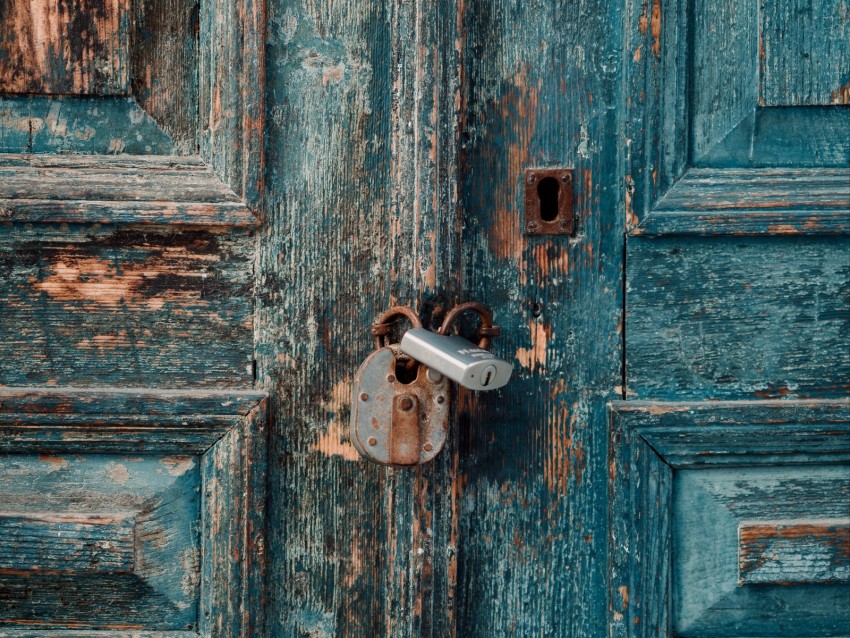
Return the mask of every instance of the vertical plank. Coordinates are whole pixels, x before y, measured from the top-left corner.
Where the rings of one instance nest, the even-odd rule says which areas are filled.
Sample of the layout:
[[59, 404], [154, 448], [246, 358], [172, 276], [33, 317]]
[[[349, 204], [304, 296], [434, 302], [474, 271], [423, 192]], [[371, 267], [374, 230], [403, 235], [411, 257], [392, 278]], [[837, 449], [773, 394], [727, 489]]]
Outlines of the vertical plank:
[[747, 115], [757, 107], [759, 96], [759, 7], [757, 2], [734, 0], [696, 0], [693, 9], [693, 65], [691, 82], [693, 123], [692, 138], [694, 159], [698, 160], [720, 141]]
[[656, 200], [683, 174], [688, 160], [689, 144], [688, 124], [690, 108], [686, 86], [689, 54], [687, 32], [689, 12], [685, 0], [663, 2], [659, 0], [628, 0], [625, 4], [624, 66], [625, 98], [622, 136], [626, 160], [625, 184], [626, 188], [625, 204], [628, 226], [635, 226], [648, 214]]
[[[548, 636], [597, 637], [605, 634], [605, 589], [607, 444], [605, 402], [620, 390], [623, 225], [621, 188], [614, 177], [620, 167], [615, 141], [618, 130], [622, 8], [603, 2], [469, 1], [465, 4], [465, 74], [463, 210], [464, 291], [496, 309], [503, 334], [495, 342], [496, 351], [517, 361], [515, 376], [502, 391], [463, 396], [459, 485], [462, 511], [458, 593], [458, 636]], [[576, 237], [526, 237], [521, 233], [523, 167], [575, 167]]]
[[199, 23], [201, 38], [198, 85], [199, 99], [200, 154], [219, 178], [241, 196], [250, 207], [258, 209], [263, 194], [264, 172], [264, 147], [263, 143], [265, 78], [265, 3], [261, 0], [212, 0], [201, 3]]
[[847, 4], [833, 0], [762, 0], [761, 32], [762, 102], [767, 106], [850, 104], [850, 23]]
[[452, 634], [453, 523], [452, 448], [431, 465], [420, 469], [385, 469], [361, 460], [347, 436], [352, 375], [372, 347], [368, 326], [382, 310], [395, 303], [410, 304], [426, 316], [444, 311], [458, 289], [456, 174], [458, 86], [457, 14], [453, 3], [433, 0], [315, 4], [289, 1], [272, 4], [269, 17], [268, 114], [269, 174], [265, 196], [267, 225], [261, 239], [259, 269], [261, 283], [257, 337], [259, 381], [272, 389], [274, 419], [270, 473], [270, 546], [274, 559], [268, 626], [269, 635], [324, 637], [404, 636], [444, 636]]
[[610, 567], [608, 625], [610, 638], [668, 636], [670, 623], [671, 513], [673, 493], [673, 471], [621, 414], [611, 413], [609, 508]]

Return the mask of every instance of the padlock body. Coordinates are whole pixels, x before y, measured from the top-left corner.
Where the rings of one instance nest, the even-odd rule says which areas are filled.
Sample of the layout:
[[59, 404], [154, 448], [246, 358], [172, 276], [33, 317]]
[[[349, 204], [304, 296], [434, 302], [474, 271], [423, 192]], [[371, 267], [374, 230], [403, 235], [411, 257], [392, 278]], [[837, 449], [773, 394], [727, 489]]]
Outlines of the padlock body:
[[435, 382], [429, 379], [423, 366], [418, 366], [415, 380], [405, 384], [398, 380], [396, 374], [396, 362], [399, 355], [398, 344], [377, 349], [368, 357], [356, 372], [353, 382], [350, 433], [352, 442], [361, 455], [375, 462], [387, 465], [412, 465], [424, 463], [434, 458], [444, 446], [447, 437], [449, 409], [449, 383], [446, 377]]
[[429, 330], [417, 328], [407, 331], [401, 340], [400, 349], [403, 353], [465, 387], [474, 390], [492, 390], [504, 386], [510, 378], [513, 368], [512, 364], [481, 348], [460, 336], [438, 334]]

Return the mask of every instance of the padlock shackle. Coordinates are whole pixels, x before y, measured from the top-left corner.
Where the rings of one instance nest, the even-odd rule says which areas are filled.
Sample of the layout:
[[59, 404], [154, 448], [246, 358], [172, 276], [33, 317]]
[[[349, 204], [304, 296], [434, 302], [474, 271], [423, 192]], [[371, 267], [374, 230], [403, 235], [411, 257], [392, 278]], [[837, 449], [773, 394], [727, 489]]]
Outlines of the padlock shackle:
[[493, 325], [493, 314], [491, 310], [482, 304], [477, 302], [466, 302], [457, 305], [447, 313], [440, 327], [436, 332], [442, 335], [448, 335], [458, 317], [465, 312], [470, 311], [477, 313], [482, 318], [482, 323], [477, 332], [479, 340], [478, 346], [483, 349], [488, 348], [492, 337], [500, 335], [500, 327]]

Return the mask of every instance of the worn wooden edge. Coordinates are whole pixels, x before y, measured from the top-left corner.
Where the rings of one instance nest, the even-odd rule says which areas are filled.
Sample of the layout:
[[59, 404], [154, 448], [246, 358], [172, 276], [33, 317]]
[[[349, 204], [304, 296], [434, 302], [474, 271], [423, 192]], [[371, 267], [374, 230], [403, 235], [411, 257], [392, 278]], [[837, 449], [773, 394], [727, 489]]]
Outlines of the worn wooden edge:
[[696, 235], [701, 236], [732, 235], [842, 235], [850, 233], [850, 171], [843, 169], [715, 169], [691, 168], [665, 194], [658, 199], [649, 213], [635, 225], [629, 227], [629, 235], [636, 236]]
[[608, 638], [637, 638], [641, 636], [667, 636], [670, 632], [671, 571], [672, 559], [671, 518], [673, 469], [649, 446], [612, 405], [608, 407], [611, 430], [609, 440], [608, 529], [609, 543], [608, 568], [609, 581], [608, 598]]
[[213, 203], [205, 202], [117, 201], [63, 201], [40, 199], [0, 199], [0, 222], [39, 224], [43, 223], [140, 225], [245, 228], [257, 227], [261, 222], [244, 204], [231, 202]]
[[244, 149], [243, 198], [247, 205], [261, 218], [263, 209], [263, 199], [265, 191], [265, 114], [266, 62], [265, 58], [266, 0], [244, 0], [243, 43], [244, 68], [243, 77], [250, 78], [242, 90], [244, 103], [243, 110], [243, 141]]
[[202, 636], [213, 635], [223, 638], [263, 638], [265, 627], [267, 550], [266, 536], [268, 425], [268, 403], [264, 398], [242, 419], [241, 426], [231, 430], [206, 452], [201, 463], [203, 499], [201, 516], [202, 538], [202, 556], [200, 614], [200, 632]]
[[[672, 564], [671, 529], [672, 481], [674, 468], [706, 465], [706, 454], [744, 449], [733, 461], [735, 465], [787, 462], [787, 455], [764, 454], [759, 445], [773, 440], [775, 448], [793, 446], [799, 454], [791, 462], [804, 463], [849, 462], [850, 456], [850, 397], [833, 400], [700, 401], [694, 402], [616, 401], [609, 403], [609, 547], [608, 638], [636, 638], [640, 636], [668, 634], [672, 582], [670, 570]], [[782, 428], [800, 433], [814, 432], [823, 434], [816, 445], [807, 447], [806, 439], [786, 440]], [[717, 435], [703, 450], [693, 444], [690, 435], [711, 429]], [[683, 453], [654, 437], [655, 432], [671, 433], [670, 438], [687, 448]]]
[[[771, 425], [815, 423], [850, 423], [850, 397], [836, 399], [766, 400], [688, 401], [678, 402], [643, 400], [612, 401], [608, 406], [613, 415], [628, 422], [632, 428], [673, 427], [691, 428], [711, 425], [742, 425], [765, 424]], [[684, 427], [682, 420], [687, 419]]]
[[[26, 154], [0, 154], [0, 171], [12, 184], [17, 174], [29, 182], [38, 181], [50, 196], [38, 197], [12, 195], [0, 185], [0, 222], [31, 223], [177, 225], [186, 226], [242, 228], [259, 226], [260, 220], [236, 193], [218, 179], [198, 156], [77, 156]], [[76, 179], [84, 180], [94, 197], [85, 199], [66, 196], [61, 186]], [[175, 184], [179, 185], [184, 178], [192, 188], [174, 199], [163, 199], [163, 190], [173, 193]], [[126, 178], [128, 195], [109, 198], [122, 191], [119, 186]]]
[[[265, 52], [266, 0], [216, 0], [202, 6], [199, 105], [201, 134], [199, 142], [200, 154], [219, 178], [236, 190], [249, 208], [261, 216], [265, 187]], [[204, 26], [210, 27], [213, 33], [205, 33]]]
[[737, 236], [782, 235], [850, 235], [850, 213], [839, 211], [793, 210], [767, 213], [756, 210], [735, 210], [733, 211], [717, 211], [709, 213], [696, 213], [689, 211], [654, 211], [645, 217], [638, 226], [630, 229], [629, 234], [633, 236], [646, 236], [650, 237], [682, 235], [699, 236], [714, 236], [733, 235]]
[[[167, 390], [123, 391], [11, 388], [0, 388], [0, 452], [7, 434], [5, 426], [15, 415], [9, 408], [70, 409], [68, 405], [57, 405], [55, 400], [60, 397], [70, 398], [81, 408], [110, 418], [111, 411], [159, 405], [176, 414], [185, 414], [190, 407], [207, 408], [216, 403], [232, 416], [220, 421], [221, 427], [214, 433], [215, 439], [199, 449], [175, 438], [175, 451], [202, 453], [203, 498], [201, 508], [203, 534], [202, 579], [200, 632], [133, 632], [134, 637], [163, 638], [197, 636], [215, 636], [237, 638], [259, 638], [263, 637], [266, 602], [265, 583], [267, 560], [266, 528], [268, 429], [267, 393], [254, 391], [239, 392], [205, 391], [194, 393]], [[88, 631], [39, 631], [14, 630], [0, 632], [0, 636], [62, 636], [69, 638], [112, 636], [114, 632]], [[28, 452], [27, 446], [16, 445], [12, 451], [18, 453]], [[87, 446], [78, 451], [97, 452], [97, 444]], [[135, 431], [136, 441], [145, 433]], [[163, 431], [151, 428], [155, 434]]]
[[198, 155], [134, 155], [126, 154], [108, 155], [90, 154], [14, 153], [0, 153], [0, 168], [8, 168], [15, 167], [41, 169], [57, 168], [123, 172], [128, 170], [151, 171], [183, 171], [194, 172], [207, 169], [204, 161]]
[[185, 418], [202, 415], [245, 416], [265, 400], [267, 393], [263, 391], [249, 390], [229, 390], [134, 388], [88, 388], [35, 386], [31, 387], [0, 386], [0, 424], [10, 422], [15, 415], [42, 415], [51, 420], [64, 415], [92, 417], [104, 417], [107, 421], [120, 415], [136, 415], [147, 416], [152, 419]]

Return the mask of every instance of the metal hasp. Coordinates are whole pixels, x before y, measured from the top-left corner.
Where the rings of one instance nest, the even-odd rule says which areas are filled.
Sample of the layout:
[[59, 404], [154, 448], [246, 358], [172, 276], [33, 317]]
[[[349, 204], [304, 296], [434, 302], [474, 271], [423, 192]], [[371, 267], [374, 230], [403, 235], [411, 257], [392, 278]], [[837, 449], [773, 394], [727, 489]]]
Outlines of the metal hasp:
[[524, 234], [529, 235], [567, 235], [571, 236], [575, 234], [575, 224], [573, 176], [573, 168], [540, 168], [538, 169], [525, 169], [523, 176], [525, 192], [525, 213]]
[[409, 466], [428, 462], [438, 454], [446, 442], [448, 427], [449, 405], [449, 379], [429, 373], [426, 367], [419, 365], [416, 369], [416, 376], [410, 383], [404, 383], [398, 379], [396, 365], [405, 366], [397, 344], [382, 347], [371, 354], [357, 371], [353, 383], [350, 434], [355, 448], [366, 458], [381, 464]]

